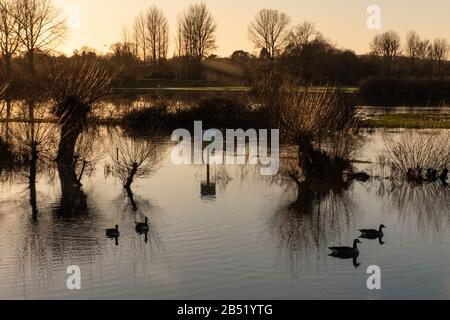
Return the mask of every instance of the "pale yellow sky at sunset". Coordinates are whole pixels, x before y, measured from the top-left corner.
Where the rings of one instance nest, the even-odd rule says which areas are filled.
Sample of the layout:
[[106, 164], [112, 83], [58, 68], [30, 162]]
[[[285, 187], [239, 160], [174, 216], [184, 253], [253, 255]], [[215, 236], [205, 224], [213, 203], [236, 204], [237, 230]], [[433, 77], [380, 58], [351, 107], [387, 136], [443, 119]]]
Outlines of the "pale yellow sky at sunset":
[[[216, 53], [221, 56], [229, 56], [234, 50], [242, 49], [253, 52], [253, 48], [247, 37], [247, 28], [249, 23], [261, 8], [271, 8], [283, 11], [290, 15], [294, 24], [302, 22], [306, 20], [315, 22], [319, 30], [323, 32], [327, 38], [340, 47], [350, 48], [359, 53], [366, 53], [369, 49], [369, 43], [374, 35], [379, 31], [396, 30], [404, 39], [407, 32], [411, 30], [417, 31], [421, 36], [432, 39], [438, 37], [450, 39], [450, 0], [409, 1], [405, 0], [322, 0], [318, 1], [306, 0], [250, 0], [240, 1], [206, 0], [207, 4], [218, 25], [217, 36], [218, 49]], [[123, 25], [131, 25], [133, 18], [143, 9], [155, 5], [163, 9], [169, 20], [171, 31], [171, 42], [173, 42], [178, 14], [195, 1], [188, 0], [54, 0], [58, 7], [62, 9], [78, 7], [81, 14], [80, 29], [72, 29], [65, 42], [59, 49], [67, 54], [85, 45], [93, 47], [100, 52], [106, 52], [111, 44], [121, 40]], [[368, 16], [366, 11], [369, 5], [377, 5], [381, 8], [382, 30], [368, 30], [366, 23]]]

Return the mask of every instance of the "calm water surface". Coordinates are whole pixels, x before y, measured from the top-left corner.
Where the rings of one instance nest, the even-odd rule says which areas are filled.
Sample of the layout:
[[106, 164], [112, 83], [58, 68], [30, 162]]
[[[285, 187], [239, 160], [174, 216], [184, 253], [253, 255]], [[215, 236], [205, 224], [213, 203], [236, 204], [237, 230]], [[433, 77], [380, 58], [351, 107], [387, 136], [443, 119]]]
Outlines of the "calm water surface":
[[[85, 176], [81, 200], [71, 205], [80, 209], [78, 214], [67, 214], [62, 203], [58, 174], [50, 168], [40, 169], [37, 180], [36, 214], [33, 218], [27, 171], [2, 171], [0, 185], [0, 298], [39, 299], [263, 299], [412, 299], [427, 298], [450, 299], [450, 190], [437, 186], [414, 188], [402, 186], [394, 187], [390, 181], [374, 179], [366, 183], [354, 183], [341, 192], [331, 192], [319, 198], [308, 199], [310, 206], [301, 212], [291, 206], [297, 197], [296, 187], [284, 180], [263, 178], [254, 167], [231, 166], [212, 169], [211, 176], [216, 185], [216, 196], [201, 197], [201, 185], [206, 179], [206, 168], [199, 166], [173, 166], [170, 157], [170, 145], [155, 141], [161, 145], [159, 149], [162, 159], [154, 173], [136, 180], [133, 186], [134, 204], [124, 191], [120, 180], [109, 173], [112, 155], [107, 152], [98, 157], [94, 171]], [[351, 261], [329, 257], [327, 247], [337, 245], [349, 245], [359, 235], [358, 228], [375, 228], [383, 222], [387, 228], [383, 246], [377, 241], [364, 240], [356, 269]], [[373, 161], [383, 148], [381, 131], [367, 132], [361, 160]], [[382, 268], [382, 291], [372, 292], [366, 288], [366, 268], [376, 264]], [[70, 265], [80, 265], [82, 273], [82, 291], [66, 290], [66, 268]], [[135, 222], [143, 220], [146, 215], [152, 226], [147, 238], [135, 232]], [[119, 243], [106, 238], [104, 229], [119, 224], [121, 229]], [[114, 145], [107, 137], [99, 137], [102, 143]], [[371, 170], [372, 165], [360, 165], [360, 169]]]

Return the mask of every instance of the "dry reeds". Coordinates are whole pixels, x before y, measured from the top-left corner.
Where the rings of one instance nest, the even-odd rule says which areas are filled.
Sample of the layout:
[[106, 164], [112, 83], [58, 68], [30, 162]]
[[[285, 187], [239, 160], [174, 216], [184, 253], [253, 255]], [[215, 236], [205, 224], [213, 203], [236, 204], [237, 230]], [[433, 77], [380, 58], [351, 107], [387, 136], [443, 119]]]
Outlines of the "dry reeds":
[[442, 170], [449, 167], [450, 163], [450, 135], [448, 131], [426, 130], [419, 131], [413, 130], [407, 130], [396, 139], [390, 135], [385, 135], [384, 139], [386, 147], [385, 161], [394, 176], [400, 176], [407, 177], [411, 174], [412, 170], [425, 173], [425, 170]]

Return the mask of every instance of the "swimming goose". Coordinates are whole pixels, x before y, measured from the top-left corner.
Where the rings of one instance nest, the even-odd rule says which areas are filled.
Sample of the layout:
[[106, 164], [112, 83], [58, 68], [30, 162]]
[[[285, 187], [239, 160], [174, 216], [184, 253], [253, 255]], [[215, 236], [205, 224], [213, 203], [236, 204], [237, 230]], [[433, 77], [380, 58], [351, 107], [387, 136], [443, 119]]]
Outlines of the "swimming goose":
[[120, 236], [119, 227], [117, 224], [114, 229], [106, 229], [106, 236], [112, 238], [118, 238]]
[[145, 223], [137, 223], [135, 228], [137, 233], [142, 234], [148, 233], [149, 231], [148, 219], [149, 218], [145, 217]]
[[383, 229], [387, 228], [382, 224], [381, 226], [380, 224], [379, 230], [371, 229], [363, 229], [359, 230], [361, 233], [361, 238], [365, 238], [371, 240], [379, 239], [384, 237], [384, 234]]
[[342, 258], [351, 258], [355, 256], [358, 256], [359, 254], [358, 244], [362, 244], [360, 240], [356, 239], [353, 244], [353, 248], [351, 247], [332, 247], [328, 248], [332, 251], [332, 256]]

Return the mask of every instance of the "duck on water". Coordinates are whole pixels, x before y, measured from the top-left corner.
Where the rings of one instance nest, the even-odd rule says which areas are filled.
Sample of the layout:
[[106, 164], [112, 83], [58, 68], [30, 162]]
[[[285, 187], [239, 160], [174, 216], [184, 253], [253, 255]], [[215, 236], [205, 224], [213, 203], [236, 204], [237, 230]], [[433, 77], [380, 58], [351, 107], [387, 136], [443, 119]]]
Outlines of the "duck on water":
[[387, 229], [386, 228], [383, 224], [381, 224], [378, 230], [374, 229], [360, 229], [361, 234], [360, 238], [362, 238], [372, 240], [380, 239], [384, 237], [384, 234], [383, 229]]
[[345, 247], [347, 246], [339, 247], [330, 247], [329, 249], [332, 251], [331, 256], [346, 259], [352, 258], [359, 255], [358, 243], [359, 244], [361, 244], [361, 240], [357, 239], [353, 241], [353, 247]]

